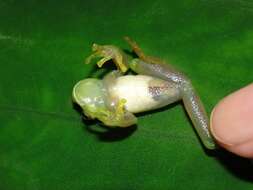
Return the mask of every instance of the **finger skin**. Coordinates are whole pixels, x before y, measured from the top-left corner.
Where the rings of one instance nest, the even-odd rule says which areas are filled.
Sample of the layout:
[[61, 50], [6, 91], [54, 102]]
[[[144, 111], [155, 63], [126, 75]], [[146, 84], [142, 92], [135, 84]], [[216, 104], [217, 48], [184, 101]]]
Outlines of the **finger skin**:
[[233, 93], [221, 100], [213, 110], [211, 117], [211, 131], [213, 135], [219, 144], [223, 147], [229, 151], [241, 156], [249, 158], [253, 158], [253, 83]]

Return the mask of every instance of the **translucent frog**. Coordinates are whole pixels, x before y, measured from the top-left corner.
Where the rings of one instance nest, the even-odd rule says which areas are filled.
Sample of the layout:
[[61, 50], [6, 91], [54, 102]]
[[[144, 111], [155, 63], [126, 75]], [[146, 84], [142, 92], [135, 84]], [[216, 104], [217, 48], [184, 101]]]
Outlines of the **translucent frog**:
[[[106, 75], [102, 80], [93, 78], [88, 78], [80, 81], [73, 87], [73, 101], [79, 105], [82, 109], [84, 114], [89, 118], [99, 120], [107, 126], [112, 127], [127, 127], [137, 123], [137, 117], [133, 114], [160, 108], [172, 103], [182, 100], [186, 110], [202, 142], [207, 149], [215, 149], [215, 143], [209, 129], [209, 120], [202, 103], [190, 81], [184, 74], [180, 72], [164, 61], [157, 58], [145, 55], [136, 42], [127, 37], [124, 37], [138, 58], [132, 58], [126, 54], [119, 48], [113, 45], [103, 45], [93, 44], [92, 49], [93, 53], [86, 59], [86, 63], [90, 63], [93, 58], [101, 58], [96, 64], [100, 67], [111, 59], [118, 68]], [[129, 68], [137, 75], [124, 75]]]

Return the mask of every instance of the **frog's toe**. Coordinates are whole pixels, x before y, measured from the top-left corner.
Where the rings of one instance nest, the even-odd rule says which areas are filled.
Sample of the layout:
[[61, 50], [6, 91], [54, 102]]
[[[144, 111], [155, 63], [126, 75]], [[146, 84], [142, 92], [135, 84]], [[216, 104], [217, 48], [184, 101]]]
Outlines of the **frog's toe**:
[[104, 64], [105, 63], [113, 58], [111, 57], [105, 57], [101, 59], [97, 62], [98, 67], [101, 68]]

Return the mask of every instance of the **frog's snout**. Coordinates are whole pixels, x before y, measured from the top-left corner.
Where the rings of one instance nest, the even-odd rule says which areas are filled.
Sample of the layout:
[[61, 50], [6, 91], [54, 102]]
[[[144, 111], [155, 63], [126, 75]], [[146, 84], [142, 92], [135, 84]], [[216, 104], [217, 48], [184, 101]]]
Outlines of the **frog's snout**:
[[73, 101], [82, 107], [86, 105], [92, 105], [96, 106], [96, 105], [100, 104], [103, 99], [103, 85], [101, 80], [97, 79], [88, 78], [80, 81], [74, 86], [72, 94]]

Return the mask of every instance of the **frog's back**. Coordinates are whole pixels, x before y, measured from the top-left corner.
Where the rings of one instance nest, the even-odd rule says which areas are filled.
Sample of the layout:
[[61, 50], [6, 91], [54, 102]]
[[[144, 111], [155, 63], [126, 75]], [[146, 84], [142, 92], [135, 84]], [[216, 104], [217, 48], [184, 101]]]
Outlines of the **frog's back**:
[[166, 81], [149, 76], [145, 75], [127, 75], [116, 78], [115, 84], [110, 93], [112, 97], [116, 97], [119, 99], [126, 99], [126, 109], [133, 113], [137, 113], [154, 109], [161, 107], [170, 103], [169, 99], [171, 99], [171, 102], [179, 98], [179, 92], [177, 88], [172, 84]]

